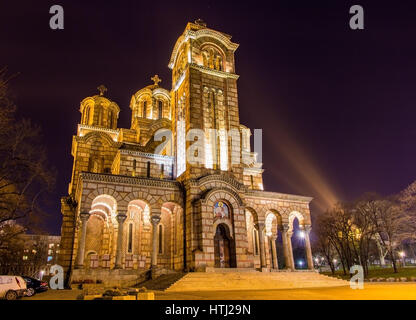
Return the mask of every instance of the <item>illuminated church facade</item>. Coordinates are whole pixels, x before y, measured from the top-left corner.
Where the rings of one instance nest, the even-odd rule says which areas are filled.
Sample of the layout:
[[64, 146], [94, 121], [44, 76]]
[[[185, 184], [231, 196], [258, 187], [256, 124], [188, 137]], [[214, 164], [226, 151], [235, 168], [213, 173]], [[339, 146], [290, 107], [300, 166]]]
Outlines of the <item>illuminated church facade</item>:
[[[104, 281], [115, 275], [135, 275], [151, 270], [153, 274], [177, 271], [207, 271], [219, 268], [255, 268], [265, 271], [277, 270], [279, 264], [290, 271], [295, 269], [291, 242], [294, 220], [298, 220], [304, 236], [306, 258], [309, 268], [314, 268], [309, 238], [311, 227], [309, 204], [312, 198], [308, 197], [264, 191], [262, 177], [263, 169], [250, 145], [250, 130], [239, 122], [238, 93], [234, 57], [238, 44], [232, 42], [230, 35], [208, 28], [201, 20], [188, 24], [174, 46], [169, 63], [172, 74], [172, 89], [162, 89], [158, 76], [152, 77], [153, 83], [132, 95], [130, 106], [132, 114], [130, 128], [118, 128], [117, 123], [120, 110], [118, 104], [106, 97], [106, 87], [100, 86], [98, 95], [85, 98], [80, 105], [81, 120], [72, 141], [73, 169], [67, 197], [61, 199], [63, 219], [59, 263], [67, 270], [72, 271], [72, 280], [93, 279]], [[282, 243], [284, 261], [278, 262], [276, 240], [279, 235]]]

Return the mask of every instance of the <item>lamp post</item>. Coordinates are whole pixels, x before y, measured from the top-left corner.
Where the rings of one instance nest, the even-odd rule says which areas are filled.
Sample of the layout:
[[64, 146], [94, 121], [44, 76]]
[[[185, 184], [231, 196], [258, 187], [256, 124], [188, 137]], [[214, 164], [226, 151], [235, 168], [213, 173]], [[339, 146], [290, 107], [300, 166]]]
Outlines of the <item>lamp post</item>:
[[398, 255], [402, 258], [402, 262], [404, 268], [405, 266], [405, 253], [406, 252], [402, 251], [398, 253], [400, 254]]

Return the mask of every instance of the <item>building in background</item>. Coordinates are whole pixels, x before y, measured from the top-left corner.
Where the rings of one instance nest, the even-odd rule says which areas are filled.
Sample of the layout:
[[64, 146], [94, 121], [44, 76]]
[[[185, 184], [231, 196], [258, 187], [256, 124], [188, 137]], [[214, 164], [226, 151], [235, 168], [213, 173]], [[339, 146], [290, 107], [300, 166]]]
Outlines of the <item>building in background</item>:
[[10, 244], [14, 248], [7, 248], [8, 256], [2, 254], [2, 259], [0, 262], [0, 274], [6, 274], [25, 275], [41, 279], [44, 275], [49, 275], [51, 266], [57, 263], [60, 246], [61, 236], [29, 234], [20, 234]]
[[26, 275], [36, 275], [37, 273], [40, 279], [45, 275], [49, 275], [51, 266], [57, 263], [61, 238], [60, 236], [50, 235], [24, 234], [20, 236], [24, 241], [24, 250], [22, 256], [23, 265], [25, 265], [27, 270]]

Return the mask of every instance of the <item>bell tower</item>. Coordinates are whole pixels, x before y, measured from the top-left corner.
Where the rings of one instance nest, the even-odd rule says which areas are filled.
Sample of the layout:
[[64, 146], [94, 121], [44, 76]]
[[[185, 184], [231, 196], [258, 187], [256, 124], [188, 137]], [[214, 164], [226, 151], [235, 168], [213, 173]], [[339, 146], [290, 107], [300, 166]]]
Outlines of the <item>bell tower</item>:
[[196, 178], [207, 174], [222, 173], [229, 173], [237, 180], [242, 181], [242, 167], [240, 159], [240, 127], [237, 90], [237, 80], [239, 76], [235, 73], [234, 54], [239, 45], [231, 41], [231, 36], [209, 28], [202, 20], [198, 20], [193, 23], [188, 23], [183, 34], [179, 37], [174, 47], [169, 65], [172, 71], [172, 87], [171, 96], [173, 109], [172, 126], [177, 168], [176, 175], [179, 179]]

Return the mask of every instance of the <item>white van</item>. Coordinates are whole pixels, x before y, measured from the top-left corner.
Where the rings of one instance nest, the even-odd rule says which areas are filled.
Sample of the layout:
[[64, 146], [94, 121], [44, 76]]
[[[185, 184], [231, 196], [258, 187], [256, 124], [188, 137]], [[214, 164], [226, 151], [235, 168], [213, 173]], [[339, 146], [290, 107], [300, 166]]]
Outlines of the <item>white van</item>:
[[9, 300], [14, 300], [25, 295], [27, 291], [26, 283], [23, 278], [19, 276], [1, 275], [0, 276], [0, 298], [6, 299]]

